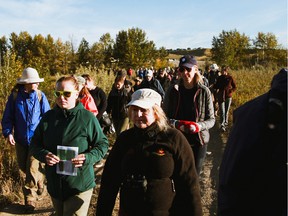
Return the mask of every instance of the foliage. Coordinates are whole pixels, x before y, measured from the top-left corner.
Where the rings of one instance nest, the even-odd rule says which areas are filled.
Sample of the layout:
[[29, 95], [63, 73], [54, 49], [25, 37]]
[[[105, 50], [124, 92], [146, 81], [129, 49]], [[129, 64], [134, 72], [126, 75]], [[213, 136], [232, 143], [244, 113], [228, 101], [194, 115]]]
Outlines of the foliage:
[[228, 65], [232, 68], [237, 69], [246, 67], [250, 67], [260, 65], [265, 66], [284, 67], [287, 63], [287, 53], [285, 53], [285, 49], [282, 49], [278, 43], [276, 38], [274, 34], [270, 33], [265, 34], [261, 32], [259, 32], [255, 40], [252, 40], [254, 46], [251, 45], [251, 39], [244, 34], [240, 34], [237, 30], [229, 31], [225, 31], [223, 30], [218, 37], [214, 36], [212, 42], [212, 60], [216, 62], [220, 65]]
[[116, 41], [114, 47], [114, 58], [118, 60], [118, 65], [123, 68], [128, 67], [136, 68], [139, 67], [148, 67], [154, 64], [157, 54], [154, 42], [146, 40], [146, 33], [138, 28], [132, 28], [127, 31], [123, 31], [125, 30], [119, 32], [116, 37]]
[[279, 69], [275, 70], [271, 68], [267, 69], [263, 68], [264, 67], [257, 69], [250, 70], [252, 69], [243, 69], [235, 71], [231, 71], [229, 72], [233, 77], [236, 83], [237, 88], [233, 96], [232, 109], [234, 109], [242, 105], [246, 102], [260, 95], [265, 93], [270, 89], [270, 85], [273, 77], [276, 74], [281, 70]]
[[241, 65], [243, 59], [245, 59], [246, 52], [249, 48], [249, 39], [246, 35], [242, 34], [242, 36], [238, 31], [234, 30], [235, 31], [230, 31], [228, 32], [224, 31], [220, 34], [218, 38], [214, 36], [212, 42], [212, 60], [216, 61], [218, 64], [223, 65], [228, 65], [233, 68], [238, 68], [243, 65]]

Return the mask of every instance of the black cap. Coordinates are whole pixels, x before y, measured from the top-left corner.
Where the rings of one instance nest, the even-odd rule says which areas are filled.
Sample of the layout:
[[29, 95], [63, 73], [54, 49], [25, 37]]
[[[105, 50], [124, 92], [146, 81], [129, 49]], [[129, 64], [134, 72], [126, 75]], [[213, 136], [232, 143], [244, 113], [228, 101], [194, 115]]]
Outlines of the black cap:
[[197, 61], [195, 57], [191, 55], [186, 55], [180, 58], [179, 67], [183, 66], [186, 67], [191, 68], [195, 65], [198, 65]]

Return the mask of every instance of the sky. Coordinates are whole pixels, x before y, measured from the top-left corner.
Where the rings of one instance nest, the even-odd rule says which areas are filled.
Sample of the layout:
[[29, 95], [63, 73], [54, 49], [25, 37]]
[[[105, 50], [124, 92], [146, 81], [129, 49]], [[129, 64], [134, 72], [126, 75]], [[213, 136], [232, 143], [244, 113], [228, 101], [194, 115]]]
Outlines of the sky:
[[236, 31], [247, 36], [251, 39], [255, 39], [259, 32], [266, 33], [272, 33], [276, 36], [278, 43], [287, 49], [287, 0], [170, 0], [8, 0], [0, 0], [0, 37], [6, 36], [8, 39], [12, 32], [18, 34], [23, 31], [27, 31], [32, 37], [39, 34], [45, 37], [49, 34], [55, 39], [60, 39], [64, 42], [68, 41], [72, 42], [74, 46], [78, 46], [83, 38], [91, 45], [99, 40], [102, 35], [109, 33], [114, 40], [119, 32], [134, 28], [138, 28], [145, 32], [147, 41], [153, 41], [157, 48], [164, 47], [167, 49], [182, 49], [211, 48], [213, 37], [218, 37], [224, 31]]

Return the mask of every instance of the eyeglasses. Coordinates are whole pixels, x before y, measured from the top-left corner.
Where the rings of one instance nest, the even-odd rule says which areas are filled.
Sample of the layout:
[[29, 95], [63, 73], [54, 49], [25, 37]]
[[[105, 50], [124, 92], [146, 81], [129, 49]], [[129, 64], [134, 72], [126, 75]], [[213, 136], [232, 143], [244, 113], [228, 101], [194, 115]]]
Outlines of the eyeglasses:
[[77, 91], [55, 91], [54, 94], [56, 97], [59, 97], [63, 95], [65, 98], [69, 98], [73, 92], [79, 92]]
[[180, 70], [178, 71], [182, 73], [186, 71], [189, 72], [191, 72], [192, 68], [188, 68], [188, 67], [181, 66], [181, 68], [180, 66], [178, 70]]

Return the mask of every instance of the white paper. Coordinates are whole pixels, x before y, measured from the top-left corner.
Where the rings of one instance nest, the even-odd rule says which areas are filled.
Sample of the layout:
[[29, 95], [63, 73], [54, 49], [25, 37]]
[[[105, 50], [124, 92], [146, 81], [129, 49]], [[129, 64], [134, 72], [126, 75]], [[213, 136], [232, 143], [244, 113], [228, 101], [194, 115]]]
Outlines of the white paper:
[[62, 146], [58, 145], [57, 148], [57, 155], [60, 159], [60, 162], [57, 164], [56, 169], [57, 174], [76, 176], [77, 176], [77, 168], [75, 168], [71, 161], [71, 159], [75, 158], [78, 154], [78, 147]]

